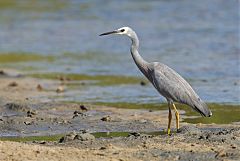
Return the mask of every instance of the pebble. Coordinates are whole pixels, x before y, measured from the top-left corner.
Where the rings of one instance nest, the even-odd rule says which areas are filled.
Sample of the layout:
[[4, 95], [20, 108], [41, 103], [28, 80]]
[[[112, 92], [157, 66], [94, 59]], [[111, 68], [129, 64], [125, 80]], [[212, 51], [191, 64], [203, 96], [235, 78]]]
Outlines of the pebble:
[[73, 118], [74, 119], [76, 117], [81, 116], [85, 116], [87, 115], [79, 111], [74, 111], [73, 115], [74, 113]]
[[37, 114], [35, 113], [37, 112], [32, 111], [28, 110], [30, 111], [27, 111], [27, 117], [32, 117]]
[[24, 124], [27, 125], [32, 125], [32, 122], [28, 121], [24, 121]]
[[145, 86], [147, 84], [143, 81], [141, 81], [140, 84], [141, 86]]
[[39, 83], [36, 88], [37, 88], [38, 91], [42, 91], [43, 89], [43, 88]]
[[106, 116], [100, 119], [103, 121], [107, 121], [107, 122], [111, 121], [111, 117], [110, 116]]
[[84, 111], [88, 111], [87, 107], [83, 105], [80, 105], [80, 109]]
[[74, 140], [77, 134], [76, 132], [70, 132], [70, 133], [66, 135], [59, 140], [59, 144], [60, 143], [71, 141]]
[[0, 70], [0, 75], [6, 75], [6, 73], [2, 70]]
[[63, 86], [59, 86], [56, 90], [57, 93], [61, 93], [64, 92], [64, 87]]
[[59, 140], [59, 143], [62, 143], [75, 140], [86, 141], [90, 141], [95, 140], [95, 136], [91, 134], [86, 132], [87, 131], [83, 131], [79, 133], [73, 132], [72, 132], [66, 135]]
[[8, 86], [11, 87], [15, 87], [19, 85], [14, 81], [14, 82], [9, 83]]
[[227, 153], [223, 150], [221, 150], [218, 152], [217, 153], [215, 156], [215, 158], [222, 157], [228, 156], [227, 155]]

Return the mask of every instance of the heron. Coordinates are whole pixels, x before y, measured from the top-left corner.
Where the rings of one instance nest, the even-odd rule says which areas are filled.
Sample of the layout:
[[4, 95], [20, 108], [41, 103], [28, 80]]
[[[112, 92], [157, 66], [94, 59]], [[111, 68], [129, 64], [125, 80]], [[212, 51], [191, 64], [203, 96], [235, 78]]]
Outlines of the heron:
[[175, 113], [176, 121], [176, 128], [179, 132], [179, 113], [176, 107], [175, 102], [185, 104], [191, 107], [203, 116], [209, 117], [213, 114], [204, 102], [197, 94], [186, 80], [175, 71], [171, 68], [164, 64], [159, 62], [149, 62], [145, 60], [141, 56], [138, 51], [139, 45], [139, 40], [137, 35], [135, 31], [129, 27], [123, 27], [118, 29], [100, 34], [99, 36], [110, 35], [110, 34], [119, 35], [125, 35], [131, 39], [131, 45], [130, 49], [131, 55], [135, 63], [139, 69], [143, 74], [152, 84], [159, 93], [164, 97], [165, 97], [168, 103], [168, 123], [167, 134], [171, 135], [171, 126], [172, 114], [171, 109], [173, 109]]

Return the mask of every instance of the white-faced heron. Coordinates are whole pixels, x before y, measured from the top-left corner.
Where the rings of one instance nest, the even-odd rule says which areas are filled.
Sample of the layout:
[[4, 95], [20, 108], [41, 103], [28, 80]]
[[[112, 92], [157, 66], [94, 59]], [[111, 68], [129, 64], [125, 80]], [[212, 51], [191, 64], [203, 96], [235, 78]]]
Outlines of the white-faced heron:
[[142, 58], [138, 52], [139, 42], [137, 35], [130, 27], [123, 27], [116, 30], [109, 32], [104, 33], [99, 36], [114, 34], [121, 35], [125, 35], [130, 38], [132, 42], [130, 50], [132, 55], [133, 59], [140, 70], [147, 78], [153, 85], [161, 95], [165, 97], [168, 103], [169, 112], [168, 119], [168, 128], [167, 133], [170, 134], [171, 121], [172, 117], [171, 111], [171, 107], [174, 109], [176, 118], [176, 125], [177, 131], [179, 128], [179, 113], [174, 103], [177, 102], [188, 105], [198, 112], [203, 116], [210, 117], [212, 114], [205, 103], [204, 103], [192, 88], [187, 81], [183, 78], [176, 72], [172, 69], [166, 65], [158, 62], [153, 62], [149, 63]]

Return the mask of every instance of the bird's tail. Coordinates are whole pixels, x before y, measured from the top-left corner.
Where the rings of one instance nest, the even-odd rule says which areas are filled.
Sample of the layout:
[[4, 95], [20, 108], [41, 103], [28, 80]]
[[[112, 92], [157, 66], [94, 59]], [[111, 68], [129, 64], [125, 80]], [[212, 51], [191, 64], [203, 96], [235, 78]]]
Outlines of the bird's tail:
[[205, 103], [200, 99], [197, 101], [195, 101], [194, 106], [193, 108], [203, 116], [207, 117], [211, 117], [212, 116], [212, 112], [211, 111], [206, 104], [207, 103]]

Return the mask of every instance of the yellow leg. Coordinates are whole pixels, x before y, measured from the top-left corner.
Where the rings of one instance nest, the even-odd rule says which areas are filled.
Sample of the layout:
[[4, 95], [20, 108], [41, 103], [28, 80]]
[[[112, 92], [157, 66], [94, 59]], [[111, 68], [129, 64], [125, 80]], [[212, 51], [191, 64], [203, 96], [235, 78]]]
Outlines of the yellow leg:
[[168, 105], [169, 109], [168, 122], [168, 127], [167, 134], [170, 135], [171, 133], [171, 128], [170, 130], [171, 126], [171, 122], [172, 116], [170, 102]]
[[176, 118], [176, 127], [178, 131], [179, 129], [179, 113], [174, 103], [172, 105], [174, 109]]

